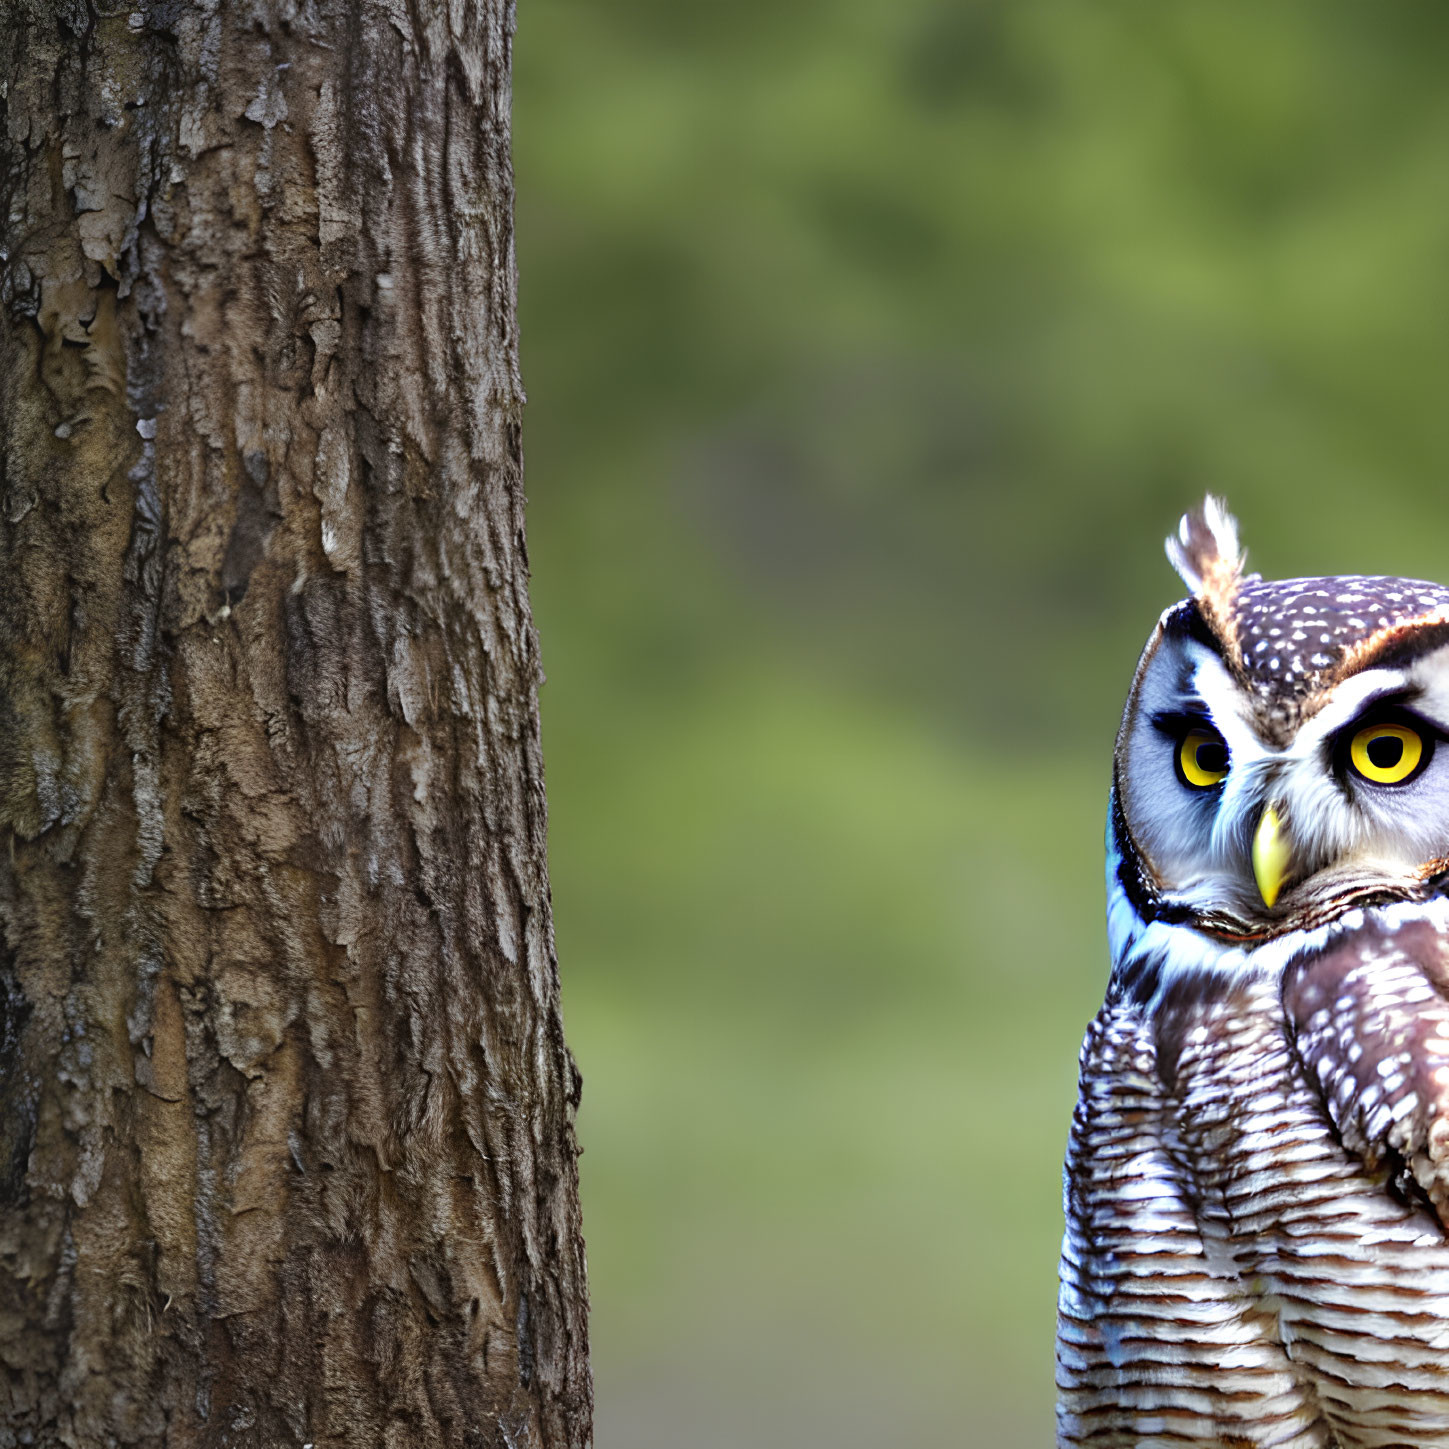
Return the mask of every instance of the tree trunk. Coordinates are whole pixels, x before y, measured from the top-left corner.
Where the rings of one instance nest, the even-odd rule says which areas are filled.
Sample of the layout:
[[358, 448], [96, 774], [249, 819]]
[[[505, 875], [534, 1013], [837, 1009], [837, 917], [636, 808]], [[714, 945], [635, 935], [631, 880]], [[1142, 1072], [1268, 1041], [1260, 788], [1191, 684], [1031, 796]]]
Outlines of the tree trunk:
[[8, 0], [0, 6], [4, 228], [0, 395], [0, 930], [0, 1446], [583, 1446], [589, 1438], [586, 1295], [573, 1129], [580, 1082], [563, 1043], [547, 881], [535, 642], [526, 590], [509, 141], [511, 3], [499, 0], [148, 0], [107, 10], [75, 0]]

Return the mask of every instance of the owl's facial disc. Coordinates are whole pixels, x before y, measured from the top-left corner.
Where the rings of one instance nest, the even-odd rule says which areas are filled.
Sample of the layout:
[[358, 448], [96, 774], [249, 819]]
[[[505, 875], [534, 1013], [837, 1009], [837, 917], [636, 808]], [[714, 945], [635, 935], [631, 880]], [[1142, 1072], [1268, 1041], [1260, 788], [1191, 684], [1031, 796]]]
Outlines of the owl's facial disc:
[[1282, 712], [1269, 713], [1262, 691], [1248, 687], [1199, 629], [1171, 627], [1168, 615], [1143, 658], [1119, 735], [1115, 786], [1121, 814], [1117, 828], [1124, 875], [1142, 913], [1190, 923], [1220, 935], [1258, 940], [1323, 922], [1370, 901], [1419, 898], [1433, 890], [1449, 866], [1449, 749], [1438, 749], [1449, 736], [1449, 648], [1443, 645], [1353, 674], [1307, 701], [1292, 729], [1284, 729]]

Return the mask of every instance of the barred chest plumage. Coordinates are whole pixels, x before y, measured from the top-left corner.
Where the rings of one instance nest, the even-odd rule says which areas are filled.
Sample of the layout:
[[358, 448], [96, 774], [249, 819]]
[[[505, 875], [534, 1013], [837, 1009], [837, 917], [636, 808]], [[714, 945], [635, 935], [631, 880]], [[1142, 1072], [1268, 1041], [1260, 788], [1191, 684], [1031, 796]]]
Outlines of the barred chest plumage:
[[1442, 909], [1423, 916], [1373, 919], [1285, 967], [1232, 975], [1184, 975], [1145, 998], [1125, 979], [1089, 1029], [1082, 1053], [1082, 1090], [1070, 1137], [1059, 1339], [1060, 1442], [1067, 1445], [1419, 1446], [1449, 1444], [1449, 1249], [1438, 1215], [1448, 1190], [1449, 1008]]
[[1233, 522], [1212, 499], [1187, 519], [1168, 549], [1193, 595], [1164, 613], [1138, 665], [1116, 745], [1108, 833], [1108, 932], [1113, 968], [1104, 1006], [1087, 1031], [1063, 1179], [1065, 1223], [1057, 1336], [1058, 1445], [1106, 1449], [1168, 1449], [1173, 1446], [1449, 1449], [1449, 589], [1386, 577], [1266, 581], [1244, 574]]

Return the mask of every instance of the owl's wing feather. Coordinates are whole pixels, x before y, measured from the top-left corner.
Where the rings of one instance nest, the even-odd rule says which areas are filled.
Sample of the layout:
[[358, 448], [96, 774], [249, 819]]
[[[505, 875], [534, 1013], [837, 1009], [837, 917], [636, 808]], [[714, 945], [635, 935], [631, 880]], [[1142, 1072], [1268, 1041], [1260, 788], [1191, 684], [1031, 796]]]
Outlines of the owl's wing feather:
[[1442, 1226], [1449, 1226], [1449, 944], [1430, 920], [1411, 920], [1396, 928], [1369, 927], [1290, 968], [1283, 981], [1283, 999], [1292, 1041], [1308, 1079], [1316, 1085], [1331, 1121], [1345, 1146], [1409, 1197], [1427, 1199]]

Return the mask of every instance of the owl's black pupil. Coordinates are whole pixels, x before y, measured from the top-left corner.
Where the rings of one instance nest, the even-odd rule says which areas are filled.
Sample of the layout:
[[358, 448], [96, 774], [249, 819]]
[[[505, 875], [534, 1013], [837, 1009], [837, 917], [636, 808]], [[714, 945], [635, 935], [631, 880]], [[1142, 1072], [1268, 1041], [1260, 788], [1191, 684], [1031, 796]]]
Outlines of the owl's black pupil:
[[1221, 742], [1205, 742], [1198, 745], [1196, 751], [1196, 762], [1199, 769], [1206, 773], [1225, 773], [1228, 766], [1228, 755], [1226, 746]]
[[1366, 752], [1370, 761], [1376, 768], [1386, 770], [1395, 767], [1402, 758], [1404, 746], [1402, 739], [1392, 735], [1378, 736], [1367, 743]]

